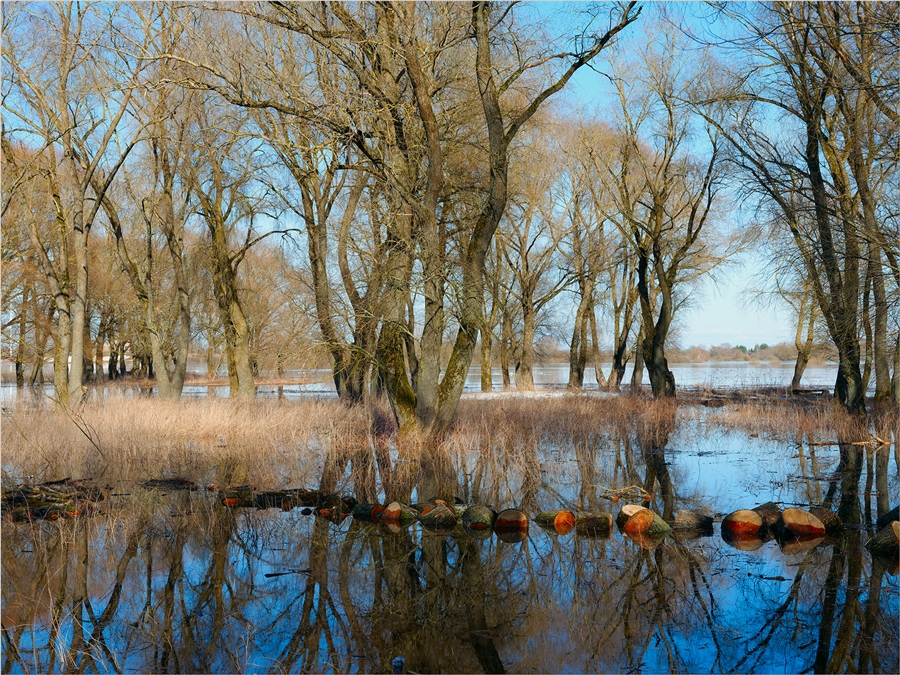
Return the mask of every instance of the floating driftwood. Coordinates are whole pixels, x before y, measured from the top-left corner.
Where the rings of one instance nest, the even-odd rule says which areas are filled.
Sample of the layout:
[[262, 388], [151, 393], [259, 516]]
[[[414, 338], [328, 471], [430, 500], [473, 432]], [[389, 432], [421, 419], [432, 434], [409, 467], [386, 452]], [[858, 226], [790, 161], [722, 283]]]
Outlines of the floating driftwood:
[[376, 520], [380, 520], [379, 516], [385, 509], [384, 505], [376, 504], [357, 504], [353, 509], [351, 514], [354, 519], [360, 520], [366, 522], [375, 522]]
[[535, 518], [536, 523], [546, 530], [563, 535], [571, 533], [576, 528], [576, 516], [572, 511], [566, 510], [552, 510], [539, 513]]
[[896, 557], [900, 551], [900, 521], [895, 520], [878, 531], [874, 537], [865, 544], [866, 548], [874, 555], [886, 557]]
[[458, 522], [468, 507], [469, 506], [458, 497], [451, 498], [433, 497], [425, 502], [411, 504], [411, 508], [417, 511], [421, 514], [429, 510], [439, 503], [448, 507], [454, 514]]
[[782, 515], [782, 511], [780, 507], [773, 502], [769, 501], [754, 508], [753, 511], [761, 516], [764, 529], [772, 529], [778, 522]]
[[303, 507], [301, 512], [306, 515], [313, 513], [338, 523], [350, 514], [358, 502], [352, 497], [342, 497], [333, 493], [307, 489], [295, 489], [272, 491], [258, 491], [251, 485], [242, 485], [219, 490], [219, 497], [222, 504], [229, 508], [252, 508], [261, 509], [278, 508], [284, 511], [289, 511], [296, 507]]

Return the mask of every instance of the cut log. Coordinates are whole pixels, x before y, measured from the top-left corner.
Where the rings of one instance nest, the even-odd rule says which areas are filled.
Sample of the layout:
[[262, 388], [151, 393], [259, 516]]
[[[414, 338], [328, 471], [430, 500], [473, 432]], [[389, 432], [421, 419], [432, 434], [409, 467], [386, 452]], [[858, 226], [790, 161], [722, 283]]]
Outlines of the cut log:
[[613, 523], [613, 519], [611, 514], [606, 512], [595, 512], [591, 513], [577, 513], [576, 518], [575, 529], [578, 536], [589, 538], [608, 538], [611, 534]]
[[[645, 534], [652, 539], [657, 539], [662, 538], [671, 532], [671, 527], [660, 517], [649, 509], [642, 507], [638, 507], [630, 517], [628, 517], [625, 523], [622, 527], [622, 531], [628, 535], [632, 535]], [[629, 507], [623, 507], [623, 512]]]
[[351, 514], [354, 519], [366, 522], [373, 522], [380, 519], [378, 517], [385, 509], [384, 505], [377, 504], [357, 504], [353, 509]]
[[524, 512], [517, 509], [507, 509], [498, 513], [493, 525], [494, 531], [498, 533], [515, 532], [527, 532], [528, 528], [528, 519]]
[[538, 525], [547, 530], [559, 534], [563, 535], [571, 533], [575, 529], [576, 523], [576, 517], [574, 513], [568, 510], [552, 510], [543, 512], [537, 515], [535, 519]]
[[621, 532], [629, 519], [636, 513], [641, 510], [647, 508], [637, 504], [626, 504], [621, 509], [616, 518], [616, 523]]
[[837, 514], [831, 510], [821, 506], [809, 508], [810, 513], [822, 522], [826, 529], [826, 533], [830, 536], [838, 535], [843, 531], [844, 527], [843, 523]]
[[450, 507], [443, 501], [439, 501], [435, 506], [424, 511], [419, 516], [419, 520], [423, 527], [435, 530], [451, 530], [456, 525], [457, 521], [456, 515]]
[[711, 533], [713, 528], [713, 520], [712, 516], [685, 509], [679, 509], [676, 514], [673, 524], [673, 528], [677, 531], [690, 530], [698, 530]]
[[900, 520], [900, 506], [895, 506], [893, 509], [879, 517], [876, 523], [877, 529], [881, 529], [889, 525], [893, 521]]
[[761, 547], [765, 542], [758, 532], [749, 533], [743, 532], [736, 532], [723, 527], [721, 534], [724, 541], [731, 546], [740, 550], [748, 551], [752, 551]]
[[897, 556], [900, 551], [900, 521], [895, 520], [891, 524], [884, 527], [876, 533], [876, 535], [865, 544], [866, 548], [874, 555], [885, 557], [892, 557]]
[[654, 514], [651, 510], [644, 508], [640, 508], [628, 518], [622, 528], [622, 531], [626, 534], [635, 535], [644, 533], [652, 526], [654, 518]]
[[722, 521], [722, 531], [724, 537], [724, 533], [747, 535], [760, 534], [765, 530], [763, 518], [754, 510], [741, 509], [731, 513]]
[[818, 537], [824, 537], [826, 529], [822, 521], [807, 511], [795, 508], [789, 508], [782, 511], [780, 524], [791, 533], [797, 536], [801, 536], [810, 535]]
[[781, 517], [782, 511], [778, 505], [770, 501], [756, 507], [752, 510], [759, 514], [762, 519], [764, 528], [769, 529], [774, 527]]
[[779, 544], [782, 552], [786, 555], [794, 555], [806, 552], [814, 548], [824, 541], [824, 536], [808, 535], [803, 535], [799, 536], [791, 536], [779, 540]]
[[496, 517], [496, 513], [488, 507], [480, 505], [471, 505], [464, 513], [462, 517], [463, 525], [470, 530], [490, 530]]
[[395, 501], [386, 506], [384, 511], [379, 514], [379, 519], [381, 522], [398, 524], [402, 526], [408, 525], [415, 521], [418, 516], [418, 512], [410, 507]]

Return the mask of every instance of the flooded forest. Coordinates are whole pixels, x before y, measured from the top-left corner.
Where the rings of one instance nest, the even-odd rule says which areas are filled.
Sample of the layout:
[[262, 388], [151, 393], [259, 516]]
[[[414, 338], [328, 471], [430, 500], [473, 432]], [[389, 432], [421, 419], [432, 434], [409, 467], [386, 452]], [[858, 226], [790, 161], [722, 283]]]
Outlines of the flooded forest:
[[[2, 232], [0, 670], [4, 673], [478, 673], [896, 673], [900, 659], [900, 199], [899, 3], [649, 3], [323, 2], [6, 2], [2, 18]], [[789, 326], [757, 326], [709, 288], [742, 286], [747, 308], [766, 306]]]

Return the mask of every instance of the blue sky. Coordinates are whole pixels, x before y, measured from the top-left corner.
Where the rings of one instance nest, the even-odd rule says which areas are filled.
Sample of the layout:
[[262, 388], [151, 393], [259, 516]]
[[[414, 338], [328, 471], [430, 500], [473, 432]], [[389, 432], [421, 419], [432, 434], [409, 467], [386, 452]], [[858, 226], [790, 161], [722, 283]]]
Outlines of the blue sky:
[[[707, 278], [694, 290], [690, 307], [683, 308], [677, 318], [679, 343], [683, 346], [698, 345], [738, 344], [753, 345], [765, 342], [771, 344], [793, 340], [794, 329], [789, 307], [784, 302], [773, 302], [766, 306], [754, 301], [751, 289], [758, 284], [754, 279], [764, 265], [756, 251], [749, 251], [726, 267], [718, 270], [715, 279]], [[603, 109], [609, 105], [612, 88], [607, 79], [597, 71], [606, 70], [602, 53], [594, 64], [596, 69], [583, 68], [574, 76], [560, 96], [564, 105]], [[576, 12], [587, 4], [572, 2], [536, 2], [532, 8], [562, 29], [567, 24], [577, 24], [581, 19]], [[707, 24], [701, 14], [710, 12], [704, 2], [670, 3], [668, 9], [683, 16], [692, 29], [698, 32], [711, 28], [718, 33], [726, 32], [726, 26]], [[647, 25], [656, 22], [661, 3], [647, 2], [644, 6], [640, 18], [621, 35], [621, 41], [652, 39], [652, 29]], [[730, 221], [746, 224], [751, 218], [740, 210], [730, 215]]]

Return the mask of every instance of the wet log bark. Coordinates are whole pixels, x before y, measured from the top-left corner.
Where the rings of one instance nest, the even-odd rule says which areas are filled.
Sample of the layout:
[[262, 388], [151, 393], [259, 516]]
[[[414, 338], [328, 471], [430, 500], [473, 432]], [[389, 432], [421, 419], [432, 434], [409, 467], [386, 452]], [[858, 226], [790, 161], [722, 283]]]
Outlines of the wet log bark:
[[425, 528], [440, 530], [448, 530], [454, 528], [457, 522], [457, 517], [453, 510], [443, 501], [438, 501], [435, 505], [422, 511], [419, 516], [419, 521]]
[[493, 527], [496, 532], [510, 532], [514, 531], [527, 532], [528, 528], [528, 520], [526, 515], [521, 511], [517, 509], [506, 509], [497, 514]]
[[876, 533], [877, 534], [864, 545], [873, 555], [887, 557], [897, 557], [900, 550], [900, 521], [895, 520], [889, 525], [884, 527]]
[[613, 521], [612, 514], [605, 512], [595, 512], [591, 513], [579, 513], [576, 517], [575, 529], [577, 534], [583, 537], [606, 538], [610, 536], [612, 529]]
[[379, 514], [378, 519], [382, 522], [389, 522], [398, 523], [405, 526], [416, 520], [418, 516], [418, 512], [410, 507], [395, 501], [386, 506], [384, 511]]
[[827, 535], [832, 535], [839, 534], [844, 528], [843, 523], [836, 513], [825, 507], [818, 506], [809, 508], [810, 513], [821, 521], [825, 527]]
[[676, 514], [674, 521], [672, 525], [675, 530], [692, 530], [711, 531], [713, 526], [713, 517], [685, 509], [679, 509]]
[[489, 507], [478, 505], [471, 505], [464, 513], [462, 517], [462, 522], [465, 527], [470, 530], [488, 530], [492, 527], [497, 514]]
[[900, 520], [900, 506], [898, 506], [879, 517], [876, 523], [878, 529], [884, 528], [893, 521]]
[[753, 509], [762, 519], [764, 528], [769, 529], [775, 526], [781, 517], [782, 512], [779, 506], [773, 502], [770, 501], [758, 506]]

